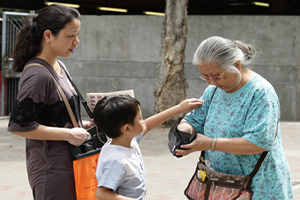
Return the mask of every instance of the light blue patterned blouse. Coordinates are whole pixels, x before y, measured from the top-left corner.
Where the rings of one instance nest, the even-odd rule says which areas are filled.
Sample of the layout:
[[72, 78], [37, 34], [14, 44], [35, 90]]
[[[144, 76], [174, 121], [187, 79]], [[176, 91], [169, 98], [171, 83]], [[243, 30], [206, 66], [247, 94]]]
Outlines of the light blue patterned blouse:
[[[293, 200], [293, 193], [289, 167], [282, 145], [280, 123], [280, 107], [277, 95], [271, 84], [257, 73], [249, 82], [236, 92], [232, 93], [227, 93], [221, 89], [217, 89], [211, 103], [211, 99], [216, 87], [212, 85], [208, 86], [201, 98], [205, 100], [204, 105], [193, 111], [187, 114], [183, 120], [189, 122], [194, 127], [196, 131], [205, 135], [211, 138], [229, 138], [242, 137], [254, 144], [269, 151], [259, 170], [254, 178], [251, 187], [253, 193], [252, 200]], [[209, 150], [205, 153], [207, 159], [211, 161], [211, 166], [217, 171], [230, 174], [239, 175], [250, 175], [261, 154], [243, 155], [236, 155], [228, 153], [216, 151], [212, 152]], [[277, 124], [278, 128], [277, 136], [274, 141]]]

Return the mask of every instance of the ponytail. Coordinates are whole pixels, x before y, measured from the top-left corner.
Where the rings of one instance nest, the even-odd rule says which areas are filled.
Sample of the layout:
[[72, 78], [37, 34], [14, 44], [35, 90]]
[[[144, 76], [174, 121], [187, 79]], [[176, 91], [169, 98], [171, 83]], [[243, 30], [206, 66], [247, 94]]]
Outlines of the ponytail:
[[244, 55], [244, 59], [241, 61], [243, 66], [247, 67], [250, 63], [251, 65], [252, 61], [256, 54], [256, 50], [255, 49], [252, 45], [244, 43], [245, 42], [237, 41], [237, 40], [232, 42], [242, 51]]
[[36, 55], [41, 52], [41, 43], [43, 36], [42, 34], [38, 33], [38, 29], [35, 22], [33, 22], [33, 18], [30, 18], [25, 21], [23, 25], [19, 31], [16, 37], [16, 43], [15, 41], [14, 49], [12, 55], [14, 62], [12, 67], [15, 72], [22, 72], [24, 67], [25, 63]]

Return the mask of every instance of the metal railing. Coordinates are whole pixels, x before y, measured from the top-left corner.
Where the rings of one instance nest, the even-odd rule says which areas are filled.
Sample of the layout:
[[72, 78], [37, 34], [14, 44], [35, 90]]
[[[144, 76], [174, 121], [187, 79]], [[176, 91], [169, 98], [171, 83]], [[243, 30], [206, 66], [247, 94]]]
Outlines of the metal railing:
[[13, 50], [15, 42], [16, 36], [25, 19], [32, 16], [36, 16], [36, 14], [23, 13], [11, 12], [3, 12], [2, 23], [2, 49], [1, 62], [2, 66], [1, 89], [1, 103], [0, 112], [1, 116], [8, 115], [11, 111], [13, 107], [18, 91], [18, 86], [20, 74], [13, 71], [12, 67], [13, 61], [12, 57], [11, 57]]

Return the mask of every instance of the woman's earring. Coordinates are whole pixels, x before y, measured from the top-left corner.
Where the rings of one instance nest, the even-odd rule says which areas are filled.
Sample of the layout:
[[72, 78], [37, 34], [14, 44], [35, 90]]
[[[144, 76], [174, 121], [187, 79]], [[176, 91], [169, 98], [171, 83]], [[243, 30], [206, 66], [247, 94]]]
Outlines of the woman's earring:
[[48, 39], [47, 42], [48, 44], [50, 41], [50, 39]]

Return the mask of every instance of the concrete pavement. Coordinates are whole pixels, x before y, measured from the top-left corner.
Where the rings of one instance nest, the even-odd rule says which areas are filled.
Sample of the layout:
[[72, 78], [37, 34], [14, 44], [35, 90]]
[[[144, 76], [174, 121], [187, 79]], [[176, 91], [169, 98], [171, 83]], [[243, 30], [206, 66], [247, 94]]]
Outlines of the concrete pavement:
[[[154, 129], [145, 136], [140, 144], [141, 149], [145, 163], [147, 179], [147, 191], [146, 200], [182, 200], [186, 199], [183, 192], [191, 177], [195, 169], [199, 154], [195, 153], [179, 159], [172, 156], [169, 151], [167, 146], [168, 140], [168, 129]], [[0, 117], [0, 200], [32, 200], [31, 190], [28, 183], [26, 171], [25, 154], [25, 143], [23, 138], [11, 134], [6, 131], [8, 122], [7, 117]], [[300, 122], [281, 122], [282, 130], [282, 140], [284, 148], [289, 164], [292, 176], [293, 184], [293, 188], [295, 200], [300, 200], [300, 147], [299, 143], [300, 139]]]

